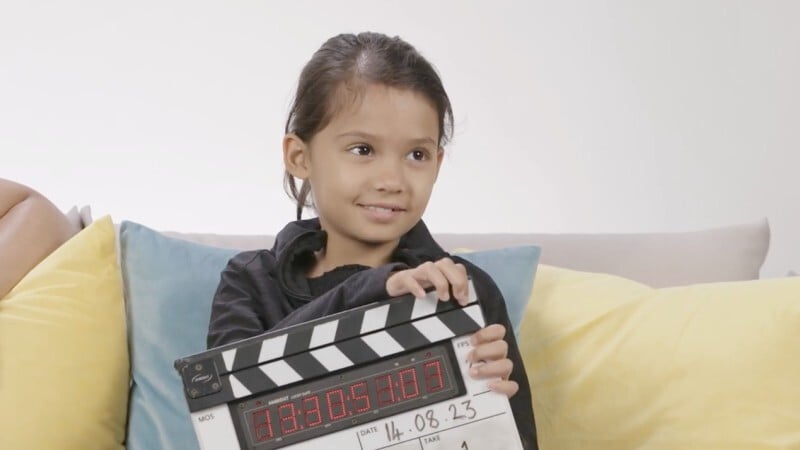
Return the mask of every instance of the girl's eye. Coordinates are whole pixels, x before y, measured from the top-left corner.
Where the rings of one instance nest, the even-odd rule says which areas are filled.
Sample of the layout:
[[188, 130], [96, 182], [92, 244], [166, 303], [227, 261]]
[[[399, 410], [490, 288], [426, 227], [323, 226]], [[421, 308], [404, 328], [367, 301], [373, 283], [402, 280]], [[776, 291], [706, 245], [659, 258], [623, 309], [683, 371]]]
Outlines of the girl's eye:
[[421, 150], [417, 149], [419, 150], [415, 150], [411, 151], [408, 155], [408, 158], [411, 159], [418, 161], [423, 161], [428, 159], [428, 154], [425, 150]]
[[361, 156], [367, 156], [371, 155], [373, 151], [372, 150], [368, 145], [357, 145], [349, 149], [349, 152], [356, 155]]

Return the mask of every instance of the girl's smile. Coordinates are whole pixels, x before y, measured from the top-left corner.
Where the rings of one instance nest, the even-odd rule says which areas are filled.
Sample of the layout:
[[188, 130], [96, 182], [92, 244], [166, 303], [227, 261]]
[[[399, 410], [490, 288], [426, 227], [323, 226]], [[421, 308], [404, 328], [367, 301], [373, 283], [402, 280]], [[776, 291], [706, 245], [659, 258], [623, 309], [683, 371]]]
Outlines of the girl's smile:
[[382, 205], [360, 205], [365, 211], [369, 219], [375, 221], [375, 222], [386, 223], [390, 222], [406, 211], [404, 208], [394, 205], [380, 204]]

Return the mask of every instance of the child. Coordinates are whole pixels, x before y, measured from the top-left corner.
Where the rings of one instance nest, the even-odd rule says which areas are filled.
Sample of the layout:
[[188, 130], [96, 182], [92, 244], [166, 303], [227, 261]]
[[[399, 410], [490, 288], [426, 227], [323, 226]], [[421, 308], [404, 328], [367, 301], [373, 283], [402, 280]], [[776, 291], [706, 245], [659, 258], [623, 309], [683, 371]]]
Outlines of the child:
[[[474, 334], [472, 360], [486, 362], [473, 368], [475, 378], [500, 378], [488, 387], [509, 397], [525, 448], [537, 448], [528, 381], [508, 319], [503, 297], [489, 275], [465, 260], [447, 254], [433, 239], [421, 219], [443, 160], [443, 148], [452, 132], [452, 114], [449, 99], [434, 68], [408, 43], [376, 33], [342, 34], [328, 40], [313, 56], [302, 71], [283, 142], [286, 187], [297, 203], [297, 221], [288, 224], [277, 236], [272, 250], [247, 251], [234, 257], [223, 272], [213, 303], [207, 345], [214, 347], [392, 297], [410, 293], [423, 298], [426, 288], [434, 287], [440, 300], [450, 300], [450, 292], [460, 304], [467, 301], [467, 275], [472, 278], [487, 323], [492, 324]], [[312, 207], [319, 218], [301, 220], [303, 207]], [[303, 180], [299, 191], [294, 179]]]

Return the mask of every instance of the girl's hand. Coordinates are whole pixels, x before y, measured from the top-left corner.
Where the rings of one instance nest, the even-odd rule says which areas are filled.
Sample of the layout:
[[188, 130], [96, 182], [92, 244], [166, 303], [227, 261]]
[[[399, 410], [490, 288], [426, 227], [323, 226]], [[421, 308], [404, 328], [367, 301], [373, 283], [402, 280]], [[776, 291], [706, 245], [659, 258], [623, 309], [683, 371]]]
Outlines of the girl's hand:
[[[435, 287], [439, 300], [450, 301], [450, 285], [457, 301], [463, 305], [468, 304], [468, 280], [465, 267], [461, 264], [457, 264], [447, 257], [434, 263], [427, 262], [417, 267], [397, 272], [390, 276], [386, 283], [386, 291], [391, 297], [410, 293], [419, 299], [426, 296], [425, 288]], [[503, 338], [506, 332], [505, 326], [498, 324], [492, 324], [476, 332], [471, 339], [473, 348], [468, 357], [473, 366], [470, 370], [470, 375], [475, 379], [500, 378], [489, 383], [488, 388], [511, 398], [520, 388], [516, 382], [508, 380], [513, 368], [513, 362], [507, 358], [508, 345]]]
[[498, 324], [492, 324], [476, 332], [471, 338], [473, 349], [467, 357], [473, 365], [470, 370], [470, 374], [474, 379], [493, 378], [501, 378], [490, 382], [488, 386], [491, 390], [505, 395], [509, 398], [516, 394], [519, 388], [517, 383], [508, 379], [513, 369], [513, 362], [507, 358], [508, 344], [503, 338], [506, 332], [505, 326]]
[[400, 271], [393, 274], [386, 281], [386, 292], [392, 297], [410, 293], [419, 299], [426, 296], [425, 288], [435, 287], [438, 299], [444, 301], [450, 300], [450, 286], [452, 286], [453, 295], [459, 304], [465, 305], [469, 302], [468, 283], [466, 268], [461, 264], [456, 264], [449, 258], [442, 258], [434, 263], [426, 262], [415, 268]]

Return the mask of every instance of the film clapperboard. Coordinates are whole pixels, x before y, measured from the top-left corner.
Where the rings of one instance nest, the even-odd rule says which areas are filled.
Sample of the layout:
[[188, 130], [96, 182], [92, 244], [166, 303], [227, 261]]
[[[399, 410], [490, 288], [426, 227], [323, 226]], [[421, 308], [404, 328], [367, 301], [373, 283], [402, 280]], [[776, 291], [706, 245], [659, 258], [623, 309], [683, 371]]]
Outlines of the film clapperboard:
[[487, 389], [487, 380], [474, 380], [468, 373], [470, 366], [466, 356], [472, 348], [468, 338], [484, 325], [484, 318], [470, 282], [470, 303], [462, 307], [453, 301], [439, 302], [434, 291], [419, 300], [407, 295], [353, 309], [281, 330], [267, 333], [176, 360], [174, 364], [182, 379], [192, 423], [202, 450], [268, 450], [284, 447], [298, 450], [330, 448], [367, 450], [446, 449], [500, 450], [523, 449], [507, 397]]

